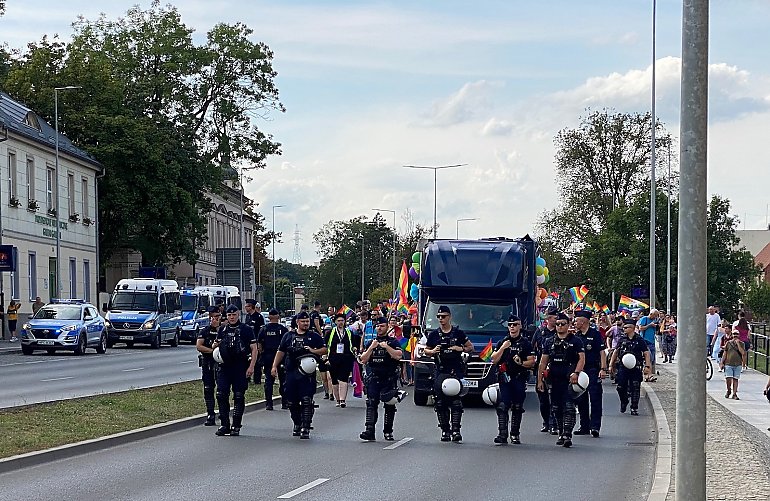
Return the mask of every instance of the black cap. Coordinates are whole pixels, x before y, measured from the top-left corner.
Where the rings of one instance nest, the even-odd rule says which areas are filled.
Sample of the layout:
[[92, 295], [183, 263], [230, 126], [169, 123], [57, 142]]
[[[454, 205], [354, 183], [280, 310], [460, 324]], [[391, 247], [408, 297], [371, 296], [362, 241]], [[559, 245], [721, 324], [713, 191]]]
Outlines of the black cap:
[[382, 316], [376, 320], [376, 324], [388, 324], [388, 320], [386, 317]]
[[317, 300], [314, 302], [314, 306], [321, 306], [321, 302]]
[[636, 321], [634, 319], [630, 318], [624, 318], [623, 320], [623, 324], [626, 325], [636, 325]]
[[439, 306], [437, 313], [443, 313], [450, 314], [451, 316], [451, 311], [448, 306], [444, 305], [440, 305], [442, 306]]
[[555, 308], [550, 308], [552, 309], [547, 310], [546, 315], [549, 316], [554, 315], [558, 315], [559, 311], [559, 310]]
[[301, 310], [305, 311], [308, 310], [309, 310], [309, 305], [305, 303], [301, 305]]
[[575, 318], [583, 317], [581, 318], [591, 319], [592, 317], [592, 313], [587, 311], [579, 310], [574, 313]]
[[226, 313], [237, 313], [239, 310], [237, 306], [230, 304], [226, 309]]
[[210, 306], [207, 311], [209, 312], [207, 313], [220, 313], [219, 308], [218, 306]]
[[271, 316], [279, 315], [280, 314], [278, 310], [274, 308], [273, 308], [269, 310], [268, 315]]
[[511, 313], [508, 318], [508, 322], [519, 322], [521, 321], [519, 317], [516, 315], [512, 313]]
[[247, 304], [249, 304], [253, 306], [256, 306], [257, 302], [256, 300], [252, 299], [246, 299], [245, 302]]
[[299, 312], [296, 316], [296, 320], [305, 319], [309, 319], [310, 317], [306, 310], [305, 312], [304, 310]]
[[561, 320], [565, 320], [569, 322], [570, 319], [569, 316], [562, 312], [558, 312], [556, 321]]

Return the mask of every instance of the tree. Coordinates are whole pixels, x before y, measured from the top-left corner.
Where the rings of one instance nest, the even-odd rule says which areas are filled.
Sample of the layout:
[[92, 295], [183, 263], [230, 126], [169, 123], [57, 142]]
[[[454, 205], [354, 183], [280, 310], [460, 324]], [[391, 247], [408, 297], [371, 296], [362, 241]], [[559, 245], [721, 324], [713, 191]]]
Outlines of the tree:
[[770, 284], [763, 280], [760, 281], [751, 283], [748, 288], [744, 302], [746, 305], [754, 315], [755, 320], [770, 318]]

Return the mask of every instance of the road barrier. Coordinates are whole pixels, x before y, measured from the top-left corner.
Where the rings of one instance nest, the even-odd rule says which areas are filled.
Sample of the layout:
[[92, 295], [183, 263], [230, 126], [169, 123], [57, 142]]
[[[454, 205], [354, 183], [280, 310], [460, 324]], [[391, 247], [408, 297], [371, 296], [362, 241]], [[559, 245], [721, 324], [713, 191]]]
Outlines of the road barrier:
[[751, 347], [747, 356], [747, 364], [752, 368], [766, 374], [770, 374], [770, 336], [768, 336], [768, 324], [760, 324], [752, 323], [750, 337], [751, 343]]

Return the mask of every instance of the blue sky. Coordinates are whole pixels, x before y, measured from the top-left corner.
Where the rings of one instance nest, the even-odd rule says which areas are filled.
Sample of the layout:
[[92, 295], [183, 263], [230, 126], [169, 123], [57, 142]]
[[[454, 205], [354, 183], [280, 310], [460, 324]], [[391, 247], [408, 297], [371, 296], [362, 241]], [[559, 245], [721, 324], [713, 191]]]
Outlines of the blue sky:
[[[439, 174], [438, 220], [440, 237], [453, 237], [457, 218], [478, 218], [461, 224], [461, 236], [520, 235], [531, 231], [539, 213], [556, 205], [553, 136], [559, 129], [576, 126], [587, 108], [612, 107], [620, 111], [646, 111], [650, 108], [651, 0], [533, 1], [325, 2], [186, 0], [176, 2], [183, 19], [201, 39], [214, 23], [243, 21], [274, 51], [277, 81], [287, 113], [274, 115], [260, 125], [283, 144], [284, 155], [269, 160], [267, 169], [255, 173], [246, 191], [256, 199], [271, 224], [270, 206], [285, 205], [277, 214], [275, 227], [286, 235], [276, 255], [291, 259], [295, 224], [302, 234], [302, 256], [305, 262], [316, 260], [312, 234], [326, 221], [373, 214], [373, 206], [398, 210], [398, 229], [405, 229], [402, 217], [408, 208], [417, 223], [433, 222], [432, 173], [402, 169], [403, 164], [435, 165], [465, 163], [469, 166]], [[770, 126], [770, 74], [765, 55], [770, 52], [770, 1], [711, 2], [709, 192], [727, 196], [747, 228], [764, 228], [770, 198], [766, 194], [770, 179], [765, 143]], [[136, 2], [34, 1], [8, 0], [6, 17], [0, 19], [1, 39], [14, 48], [54, 32], [69, 38], [71, 22], [80, 14], [94, 20], [101, 11], [115, 18]], [[657, 32], [657, 107], [659, 117], [677, 138], [679, 133], [679, 76], [681, 45], [681, 1], [659, 0]]]

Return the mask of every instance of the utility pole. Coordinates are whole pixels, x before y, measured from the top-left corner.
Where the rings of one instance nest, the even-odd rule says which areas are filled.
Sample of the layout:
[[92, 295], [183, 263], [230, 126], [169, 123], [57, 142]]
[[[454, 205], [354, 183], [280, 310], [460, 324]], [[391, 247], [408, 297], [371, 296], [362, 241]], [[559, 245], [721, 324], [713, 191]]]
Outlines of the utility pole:
[[706, 431], [706, 383], [703, 369], [706, 341], [704, 326], [707, 277], [707, 141], [708, 119], [708, 50], [709, 0], [683, 0], [681, 92], [680, 163], [678, 273], [678, 295], [679, 355], [676, 395], [676, 499], [682, 501], [701, 501], [706, 499], [706, 464], [705, 453]]
[[649, 286], [650, 308], [656, 308], [656, 254], [655, 250], [656, 246], [655, 238], [656, 234], [656, 0], [653, 0], [652, 25], [652, 71], [651, 94], [651, 141], [650, 164], [650, 270], [650, 282]]
[[461, 167], [461, 166], [465, 166], [468, 164], [456, 164], [454, 165], [432, 166], [427, 166], [405, 165], [404, 168], [419, 169], [426, 169], [433, 170], [434, 174], [434, 214], [433, 237], [435, 240], [437, 237], [437, 170]]
[[666, 309], [667, 314], [672, 314], [671, 287], [671, 193], [671, 139], [669, 136], [668, 151], [668, 167], [667, 182], [668, 186], [667, 209], [667, 274]]

